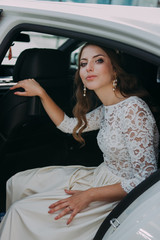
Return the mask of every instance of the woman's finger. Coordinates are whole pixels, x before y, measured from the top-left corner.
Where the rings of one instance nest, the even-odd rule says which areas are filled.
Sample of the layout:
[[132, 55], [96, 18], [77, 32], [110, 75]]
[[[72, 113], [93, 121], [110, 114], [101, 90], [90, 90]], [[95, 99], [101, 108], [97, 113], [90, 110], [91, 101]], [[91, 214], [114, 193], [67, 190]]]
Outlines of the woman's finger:
[[11, 87], [10, 86], [10, 90], [13, 90], [21, 87], [19, 83], [18, 81], [18, 83]]
[[73, 211], [70, 216], [67, 222], [67, 225], [71, 223], [73, 219], [77, 214], [79, 212]]
[[20, 92], [18, 91], [13, 93], [16, 95], [23, 96], [27, 96], [27, 94], [24, 90], [24, 92]]
[[55, 212], [65, 208], [69, 208], [71, 211], [71, 208], [70, 208], [68, 203], [66, 202], [64, 203], [62, 203], [51, 208], [50, 209], [48, 212], [48, 213], [53, 214]]
[[79, 192], [82, 192], [78, 190], [70, 190], [66, 189], [64, 190], [67, 194], [72, 195], [73, 195]]
[[50, 205], [49, 208], [53, 208], [60, 204], [64, 203], [65, 201], [66, 203], [66, 199], [62, 199], [64, 200], [60, 200]]
[[[55, 220], [57, 220], [61, 218], [66, 215], [72, 211], [70, 207], [66, 207], [63, 211], [59, 212], [61, 213], [59, 214], [55, 217]], [[68, 221], [67, 220], [67, 222], [68, 222]]]

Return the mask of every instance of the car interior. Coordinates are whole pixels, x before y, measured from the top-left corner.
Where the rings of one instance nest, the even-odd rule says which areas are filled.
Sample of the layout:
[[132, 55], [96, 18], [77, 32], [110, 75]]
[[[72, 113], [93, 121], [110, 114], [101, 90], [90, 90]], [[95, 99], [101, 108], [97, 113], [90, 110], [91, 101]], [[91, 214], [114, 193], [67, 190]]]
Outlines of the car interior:
[[[74, 94], [75, 90], [74, 85], [74, 77], [77, 67], [77, 58], [80, 47], [87, 41], [100, 44], [112, 48], [117, 49], [124, 70], [135, 75], [141, 80], [143, 85], [154, 99], [156, 103], [160, 106], [160, 100], [159, 96], [160, 88], [160, 59], [152, 54], [144, 52], [141, 50], [109, 40], [90, 37], [86, 35], [76, 35], [63, 31], [63, 34], [56, 30], [34, 26], [24, 26], [16, 29], [7, 35], [5, 40], [1, 45], [3, 48], [0, 53], [0, 113], [0, 166], [1, 172], [0, 187], [1, 191], [0, 206], [0, 212], [5, 212], [5, 186], [7, 179], [17, 172], [28, 169], [53, 165], [74, 165], [97, 166], [103, 161], [102, 153], [98, 147], [96, 139], [97, 131], [93, 131], [83, 134], [86, 144], [82, 147], [79, 143], [75, 141], [71, 134], [62, 133], [53, 123], [46, 114], [38, 97], [23, 97], [15, 96], [13, 91], [8, 89], [19, 81], [24, 79], [33, 78], [40, 83], [59, 106], [65, 111], [68, 116], [73, 116], [72, 111], [76, 100]], [[14, 55], [14, 48], [20, 49], [19, 52]], [[51, 44], [45, 41], [48, 37]], [[31, 44], [37, 39], [36, 44]], [[43, 36], [43, 41], [39, 36]], [[32, 34], [34, 37], [32, 42]]]

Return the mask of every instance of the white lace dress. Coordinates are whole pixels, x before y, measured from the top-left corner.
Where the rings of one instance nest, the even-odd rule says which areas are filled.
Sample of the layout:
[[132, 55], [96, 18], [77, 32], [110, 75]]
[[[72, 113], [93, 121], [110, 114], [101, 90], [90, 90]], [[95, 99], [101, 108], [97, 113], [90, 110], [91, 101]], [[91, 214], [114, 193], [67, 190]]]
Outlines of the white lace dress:
[[[109, 185], [120, 182], [122, 187], [127, 193], [143, 180], [156, 170], [156, 161], [158, 154], [158, 147], [159, 135], [155, 121], [148, 107], [142, 100], [137, 97], [129, 97], [129, 98], [117, 104], [110, 106], [101, 106], [87, 114], [88, 126], [85, 131], [100, 129], [97, 138], [98, 144], [104, 155], [104, 161], [100, 166], [96, 167], [70, 166], [66, 167], [61, 166], [40, 168], [21, 172], [12, 177], [7, 184], [7, 208], [9, 208], [0, 226], [0, 240], [22, 240], [23, 238], [31, 240], [59, 240], [57, 239], [66, 240], [92, 240], [100, 225], [111, 210], [115, 207], [117, 203], [97, 202], [90, 204], [88, 208], [77, 214], [71, 225], [65, 225], [69, 215], [67, 215], [57, 221], [53, 218], [58, 214], [48, 215], [48, 206], [55, 201], [68, 197], [64, 191], [65, 188], [72, 189], [83, 190], [94, 187]], [[58, 127], [60, 130], [71, 133], [77, 121], [75, 118], [69, 118], [65, 115], [64, 121]]]

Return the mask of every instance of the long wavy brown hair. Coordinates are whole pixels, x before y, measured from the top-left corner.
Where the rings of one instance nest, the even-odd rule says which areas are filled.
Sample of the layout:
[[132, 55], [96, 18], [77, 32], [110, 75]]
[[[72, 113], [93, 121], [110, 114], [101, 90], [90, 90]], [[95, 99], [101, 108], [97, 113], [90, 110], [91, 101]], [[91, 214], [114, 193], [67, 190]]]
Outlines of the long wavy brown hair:
[[[80, 59], [84, 48], [90, 45], [95, 45], [95, 44], [90, 43], [86, 43], [81, 49], [78, 60], [78, 68], [75, 75], [75, 85], [76, 89], [75, 93], [76, 99], [76, 104], [73, 110], [73, 115], [77, 118], [78, 122], [76, 126], [73, 131], [73, 137], [79, 142], [83, 145], [85, 144], [85, 141], [82, 135], [83, 130], [87, 127], [87, 124], [86, 113], [97, 107], [97, 106], [101, 104], [101, 103], [94, 91], [92, 90], [87, 89], [87, 93], [85, 97], [83, 95], [83, 83], [80, 77]], [[116, 51], [112, 49], [101, 47], [103, 46], [96, 45], [97, 46], [104, 50], [110, 59], [114, 70], [116, 72], [117, 78], [117, 86], [116, 88], [124, 97], [135, 96], [141, 97], [147, 103], [151, 109], [152, 113], [157, 113], [157, 108], [152, 103], [151, 98], [149, 94], [141, 85], [141, 84], [136, 77], [132, 75], [125, 72], [120, 65], [119, 53]]]

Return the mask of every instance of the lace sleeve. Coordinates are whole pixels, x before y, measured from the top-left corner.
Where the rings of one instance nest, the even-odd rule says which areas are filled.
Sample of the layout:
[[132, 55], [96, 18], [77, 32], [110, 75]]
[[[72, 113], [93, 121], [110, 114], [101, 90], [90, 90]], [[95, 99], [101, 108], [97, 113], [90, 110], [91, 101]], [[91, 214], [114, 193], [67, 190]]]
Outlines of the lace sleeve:
[[122, 181], [122, 186], [124, 190], [128, 193], [129, 192], [142, 181], [146, 178], [157, 169], [156, 162], [156, 156], [158, 152], [158, 144], [159, 136], [156, 124], [151, 112], [147, 105], [143, 102], [137, 103], [136, 102], [129, 106], [128, 107], [126, 112], [124, 115], [124, 125], [123, 127], [125, 140], [127, 147], [131, 160], [131, 165], [133, 173], [133, 177], [130, 179]]
[[[95, 130], [99, 129], [100, 128], [100, 124], [103, 112], [102, 107], [102, 105], [94, 110], [86, 114], [86, 118], [87, 118], [88, 125], [86, 129], [84, 129], [84, 132]], [[76, 118], [72, 118], [68, 117], [65, 113], [64, 118], [64, 119], [58, 127], [57, 125], [57, 128], [66, 133], [72, 133], [74, 128], [77, 124], [77, 120]]]

